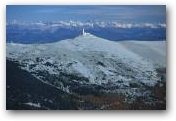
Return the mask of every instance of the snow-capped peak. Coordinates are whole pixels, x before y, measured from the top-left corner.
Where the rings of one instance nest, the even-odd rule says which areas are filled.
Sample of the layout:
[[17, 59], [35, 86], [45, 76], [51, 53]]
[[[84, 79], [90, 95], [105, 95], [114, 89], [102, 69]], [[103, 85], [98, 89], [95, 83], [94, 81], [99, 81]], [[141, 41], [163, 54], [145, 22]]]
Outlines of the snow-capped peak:
[[[152, 63], [144, 60], [144, 58], [128, 49], [119, 42], [115, 42], [100, 38], [88, 33], [86, 34], [81, 35], [73, 39], [69, 39], [60, 41], [55, 43], [41, 44], [30, 44], [26, 45], [20, 44], [15, 44], [7, 43], [7, 57], [14, 59], [25, 65], [23, 68], [31, 72], [35, 73], [40, 70], [41, 71], [46, 71], [51, 74], [58, 74], [62, 73], [73, 74], [78, 76], [83, 77], [88, 79], [90, 83], [100, 84], [105, 83], [110, 83], [108, 82], [114, 83], [118, 82], [123, 76], [123, 80], [138, 80], [143, 83], [150, 84], [154, 84], [158, 79], [154, 68]], [[36, 65], [34, 67], [31, 65]], [[130, 70], [130, 72], [127, 71]]]

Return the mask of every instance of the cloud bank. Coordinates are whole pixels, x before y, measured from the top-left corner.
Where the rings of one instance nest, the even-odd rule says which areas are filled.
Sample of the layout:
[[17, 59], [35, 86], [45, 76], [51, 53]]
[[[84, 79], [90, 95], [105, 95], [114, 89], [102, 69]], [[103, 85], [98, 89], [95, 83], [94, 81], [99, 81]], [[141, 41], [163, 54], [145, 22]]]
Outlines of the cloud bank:
[[6, 26], [11, 25], [16, 25], [26, 27], [30, 26], [31, 30], [33, 28], [43, 29], [60, 28], [58, 27], [67, 28], [72, 28], [76, 27], [81, 28], [94, 28], [98, 27], [103, 28], [122, 28], [126, 29], [137, 28], [149, 28], [153, 29], [162, 28], [166, 28], [166, 24], [164, 23], [125, 23], [113, 21], [112, 22], [96, 21], [86, 21], [88, 22], [75, 21], [69, 20], [71, 21], [54, 21], [50, 22], [40, 21], [33, 22], [27, 21], [18, 21], [14, 20], [6, 23]]

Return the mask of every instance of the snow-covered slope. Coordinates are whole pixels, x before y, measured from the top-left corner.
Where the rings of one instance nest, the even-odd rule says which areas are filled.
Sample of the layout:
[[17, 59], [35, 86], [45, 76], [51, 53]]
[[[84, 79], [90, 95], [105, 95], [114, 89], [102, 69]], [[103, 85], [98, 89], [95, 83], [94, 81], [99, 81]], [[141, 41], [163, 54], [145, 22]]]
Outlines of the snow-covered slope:
[[166, 41], [120, 41], [122, 42], [118, 42], [127, 48], [131, 51], [139, 55], [147, 61], [149, 61], [149, 62], [154, 64], [155, 67], [166, 67]]
[[60, 41], [55, 43], [43, 44], [22, 44], [8, 43], [6, 44], [7, 52], [7, 59], [17, 61], [21, 64], [21, 68], [22, 68], [30, 72], [36, 77], [42, 81], [48, 84], [53, 85], [69, 93], [73, 91], [73, 86], [75, 83], [81, 85], [90, 85], [92, 84], [104, 86], [116, 86], [120, 89], [123, 89], [133, 84], [152, 86], [156, 84], [160, 79], [157, 75], [155, 65], [161, 66], [165, 67], [166, 50], [165, 46], [165, 42], [160, 41], [156, 42], [137, 41], [115, 42], [103, 39], [90, 34], [87, 34], [71, 39]]

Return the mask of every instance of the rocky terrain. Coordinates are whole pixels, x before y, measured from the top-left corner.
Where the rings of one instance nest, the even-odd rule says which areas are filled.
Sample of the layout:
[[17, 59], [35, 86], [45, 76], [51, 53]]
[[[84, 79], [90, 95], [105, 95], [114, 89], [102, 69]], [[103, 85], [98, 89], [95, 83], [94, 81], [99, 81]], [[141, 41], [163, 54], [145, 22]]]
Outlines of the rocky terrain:
[[53, 110], [60, 109], [101, 110], [109, 110], [107, 109], [117, 110], [121, 109], [123, 110], [146, 109], [166, 109], [166, 41], [120, 41], [116, 42], [103, 39], [87, 33], [87, 34], [79, 36], [73, 39], [62, 40], [58, 42], [43, 44], [26, 44], [8, 43], [6, 44], [7, 74], [7, 110], [22, 109], [46, 109]]

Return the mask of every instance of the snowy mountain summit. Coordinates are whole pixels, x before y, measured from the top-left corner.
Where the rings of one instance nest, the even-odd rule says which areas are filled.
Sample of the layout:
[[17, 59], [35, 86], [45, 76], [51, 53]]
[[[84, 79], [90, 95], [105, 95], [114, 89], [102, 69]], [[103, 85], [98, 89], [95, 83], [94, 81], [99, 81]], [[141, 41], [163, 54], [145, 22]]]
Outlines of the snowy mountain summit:
[[[145, 90], [144, 86], [153, 86], [157, 84], [161, 80], [156, 71], [156, 67], [165, 64], [165, 59], [166, 55], [164, 50], [163, 52], [163, 47], [165, 47], [165, 42], [161, 41], [151, 42], [143, 41], [117, 42], [111, 41], [97, 37], [91, 34], [87, 33], [85, 33], [83, 29], [83, 34], [73, 39], [68, 39], [53, 43], [43, 44], [22, 44], [8, 43], [6, 44], [7, 52], [7, 59], [15, 61], [20, 64], [22, 69], [26, 70], [39, 79], [43, 82], [69, 93], [78, 93], [80, 88], [84, 88], [95, 85], [102, 87], [97, 91], [105, 91], [122, 92], [128, 95], [142, 95], [141, 90]], [[158, 62], [157, 58], [161, 58]], [[147, 93], [147, 91], [143, 91], [143, 93]], [[144, 49], [141, 48], [143, 45]]]

